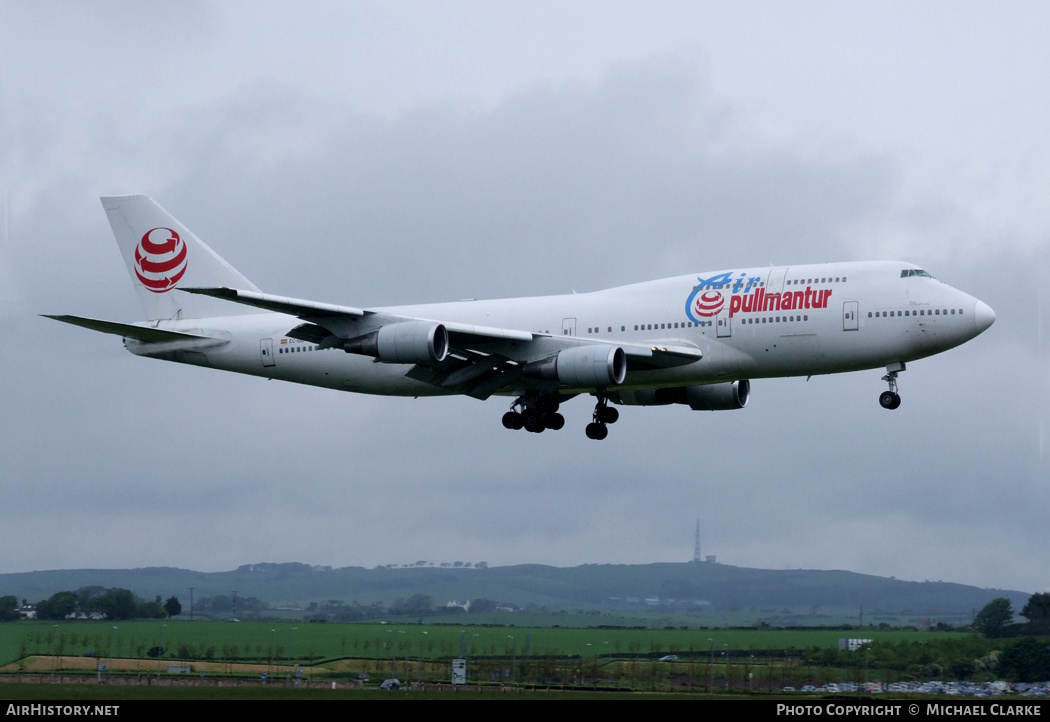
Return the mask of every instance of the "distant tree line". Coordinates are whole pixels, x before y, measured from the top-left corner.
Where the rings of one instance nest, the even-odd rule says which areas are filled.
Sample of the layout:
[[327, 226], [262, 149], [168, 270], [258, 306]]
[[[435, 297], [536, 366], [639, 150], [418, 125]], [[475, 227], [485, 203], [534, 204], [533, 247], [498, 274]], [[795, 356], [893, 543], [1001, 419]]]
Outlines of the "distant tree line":
[[[405, 598], [399, 598], [387, 606], [381, 601], [365, 606], [356, 601], [346, 603], [341, 600], [329, 600], [319, 603], [311, 603], [307, 611], [307, 619], [311, 621], [351, 622], [385, 618], [390, 616], [415, 617], [462, 614], [467, 610], [459, 606], [434, 605], [433, 598], [429, 595], [418, 593]], [[487, 612], [495, 610], [500, 603], [490, 599], [479, 598], [470, 602], [470, 612]]]
[[246, 597], [237, 595], [216, 595], [208, 597], [201, 597], [194, 604], [194, 611], [200, 613], [227, 617], [256, 616], [269, 610], [270, 606], [266, 602], [250, 596]]
[[488, 569], [488, 564], [484, 561], [475, 563], [458, 561], [452, 562], [442, 562], [437, 565], [433, 562], [425, 560], [420, 560], [410, 564], [409, 563], [397, 564], [394, 563], [377, 565], [375, 569], [417, 568], [440, 566], [438, 567], [447, 569], [450, 568], [458, 569], [463, 568], [468, 569], [472, 567], [479, 569]]
[[[99, 616], [114, 620], [163, 618], [181, 612], [181, 606], [175, 596], [163, 604], [159, 595], [152, 601], [143, 600], [129, 590], [120, 588], [86, 587], [77, 591], [60, 591], [34, 604], [37, 618], [43, 620], [62, 620], [72, 615]], [[16, 597], [9, 595], [0, 598], [0, 621], [19, 620], [19, 604]]]

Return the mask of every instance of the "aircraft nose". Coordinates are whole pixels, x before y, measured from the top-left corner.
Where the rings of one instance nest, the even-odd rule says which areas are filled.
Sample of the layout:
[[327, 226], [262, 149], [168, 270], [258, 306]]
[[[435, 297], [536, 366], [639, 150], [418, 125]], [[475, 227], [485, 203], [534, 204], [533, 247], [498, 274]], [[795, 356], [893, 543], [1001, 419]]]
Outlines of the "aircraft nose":
[[995, 312], [986, 304], [978, 300], [975, 305], [975, 313], [974, 311], [975, 322], [978, 333], [983, 332], [992, 325], [995, 319]]

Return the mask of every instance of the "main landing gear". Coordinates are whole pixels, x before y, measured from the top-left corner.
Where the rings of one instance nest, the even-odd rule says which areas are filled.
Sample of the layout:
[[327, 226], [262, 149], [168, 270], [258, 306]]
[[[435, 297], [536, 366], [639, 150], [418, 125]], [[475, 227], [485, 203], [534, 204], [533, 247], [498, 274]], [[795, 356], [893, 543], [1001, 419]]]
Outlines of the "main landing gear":
[[907, 369], [903, 362], [897, 362], [886, 366], [887, 373], [881, 380], [888, 382], [889, 390], [882, 392], [879, 397], [879, 402], [882, 407], [891, 410], [896, 409], [901, 405], [901, 400], [900, 396], [897, 392], [897, 377], [899, 372]]
[[598, 400], [593, 415], [593, 419], [592, 423], [588, 424], [585, 431], [587, 437], [594, 440], [602, 440], [606, 438], [608, 434], [608, 430], [607, 425], [615, 423], [619, 417], [619, 413], [616, 408], [608, 406], [608, 400], [604, 395], [598, 394]]
[[535, 433], [542, 433], [545, 429], [560, 430], [565, 425], [565, 419], [558, 411], [560, 403], [556, 395], [550, 394], [542, 394], [534, 396], [524, 396], [517, 399], [511, 404], [511, 410], [504, 414], [502, 421], [505, 428], [513, 430], [523, 429]]
[[[558, 411], [560, 404], [559, 397], [551, 392], [519, 397], [511, 405], [511, 409], [502, 416], [502, 423], [505, 428], [513, 430], [523, 429], [535, 433], [540, 433], [547, 429], [560, 430], [565, 425], [565, 419]], [[588, 438], [596, 440], [606, 439], [608, 433], [608, 425], [616, 422], [620, 416], [617, 409], [608, 405], [608, 399], [604, 394], [597, 394], [598, 399], [593, 415], [593, 421], [587, 425], [585, 431]]]

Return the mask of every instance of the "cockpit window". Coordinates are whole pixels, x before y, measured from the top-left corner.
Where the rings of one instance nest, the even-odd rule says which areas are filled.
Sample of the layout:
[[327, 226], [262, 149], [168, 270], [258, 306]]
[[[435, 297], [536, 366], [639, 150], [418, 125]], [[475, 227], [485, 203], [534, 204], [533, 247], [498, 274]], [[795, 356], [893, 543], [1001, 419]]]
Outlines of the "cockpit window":
[[927, 278], [933, 278], [933, 276], [927, 272], [923, 270], [919, 269], [905, 269], [901, 271], [901, 278], [917, 276]]

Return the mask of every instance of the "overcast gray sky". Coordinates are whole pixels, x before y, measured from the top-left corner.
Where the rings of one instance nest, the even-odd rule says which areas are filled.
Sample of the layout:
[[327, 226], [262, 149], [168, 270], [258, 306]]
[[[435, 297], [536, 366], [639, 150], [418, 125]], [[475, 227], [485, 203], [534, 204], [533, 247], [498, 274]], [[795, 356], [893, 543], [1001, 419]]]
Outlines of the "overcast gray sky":
[[[0, 457], [3, 461], [0, 570], [169, 565], [215, 572], [258, 560], [370, 566], [419, 560], [567, 564], [688, 561], [698, 518], [706, 552], [740, 567], [833, 569], [1035, 591], [1049, 589], [1050, 367], [1047, 351], [1050, 163], [1050, 8], [1045, 3], [625, 2], [0, 2], [0, 179], [5, 199], [0, 220]], [[97, 196], [147, 192], [265, 291], [356, 306], [585, 291], [666, 276], [754, 265], [893, 258], [910, 261], [992, 305], [999, 317], [991, 330], [961, 348], [911, 365], [901, 377], [902, 407], [892, 414], [878, 407], [882, 370], [828, 377], [757, 381], [744, 411], [707, 413], [675, 408], [626, 408], [605, 443], [585, 439], [589, 400], [566, 404], [567, 429], [540, 435], [506, 432], [499, 423], [508, 400], [394, 399], [350, 395], [136, 358], [115, 338], [39, 319], [37, 313], [71, 313], [131, 322], [142, 316]]]

